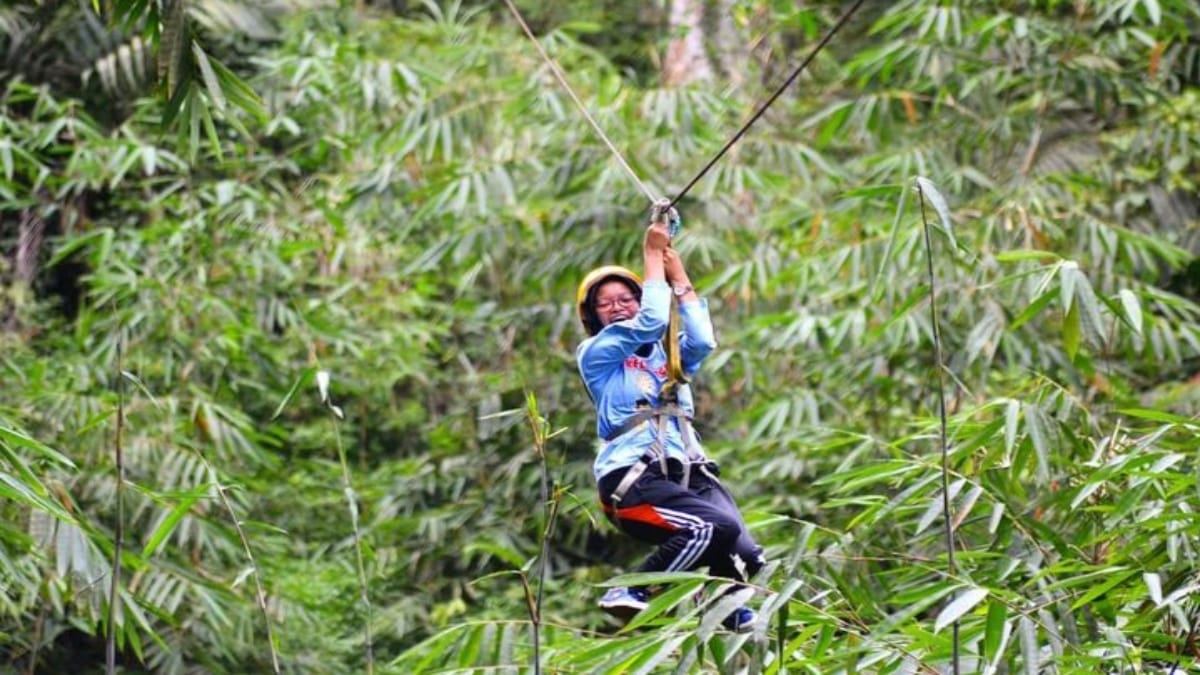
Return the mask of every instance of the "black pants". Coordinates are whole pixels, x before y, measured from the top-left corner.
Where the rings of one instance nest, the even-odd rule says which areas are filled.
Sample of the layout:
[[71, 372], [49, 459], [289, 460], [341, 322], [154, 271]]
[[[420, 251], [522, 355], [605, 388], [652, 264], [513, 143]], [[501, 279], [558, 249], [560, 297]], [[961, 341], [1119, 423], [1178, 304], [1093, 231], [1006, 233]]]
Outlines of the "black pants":
[[715, 477], [715, 464], [708, 464], [710, 476], [693, 464], [688, 488], [681, 487], [682, 465], [672, 460], [668, 466], [668, 475], [664, 476], [658, 463], [652, 463], [615, 508], [610, 498], [625, 474], [624, 468], [601, 477], [598, 486], [605, 513], [618, 528], [637, 539], [659, 547], [638, 567], [638, 572], [660, 572], [687, 571], [708, 565], [713, 575], [744, 581], [754, 575], [764, 565], [763, 550], [750, 536], [734, 500], [728, 491]]

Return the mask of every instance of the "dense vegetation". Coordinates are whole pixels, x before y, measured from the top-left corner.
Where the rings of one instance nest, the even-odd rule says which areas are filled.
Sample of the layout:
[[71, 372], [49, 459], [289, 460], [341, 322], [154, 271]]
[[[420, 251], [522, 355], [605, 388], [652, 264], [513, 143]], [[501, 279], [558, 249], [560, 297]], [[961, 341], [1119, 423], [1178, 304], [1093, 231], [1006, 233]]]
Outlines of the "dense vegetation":
[[[1200, 461], [1200, 11], [1192, 0], [870, 2], [736, 148], [680, 205], [686, 226], [678, 244], [712, 308], [721, 345], [698, 379], [702, 431], [773, 563], [757, 582], [763, 625], [750, 637], [724, 634], [688, 599], [706, 578], [678, 576], [637, 626], [615, 638], [593, 600], [644, 552], [604, 523], [593, 498], [594, 420], [574, 367], [574, 285], [589, 267], [607, 262], [635, 264], [648, 205], [497, 2], [473, 8], [455, 3], [263, 3], [260, 7], [196, 0], [187, 25], [154, 15], [91, 16], [87, 3], [33, 3], [0, 12], [0, 413], [0, 668], [17, 672], [102, 672], [109, 624], [125, 672], [409, 672], [544, 668], [554, 672], [944, 672], [1191, 672], [1199, 667]], [[840, 3], [733, 2], [743, 76], [664, 89], [653, 72], [668, 35], [662, 7], [601, 13], [610, 3], [520, 3], [588, 106], [646, 183], [674, 195], [845, 9]], [[156, 27], [190, 25], [195, 45]], [[156, 70], [154, 44], [177, 55]]]

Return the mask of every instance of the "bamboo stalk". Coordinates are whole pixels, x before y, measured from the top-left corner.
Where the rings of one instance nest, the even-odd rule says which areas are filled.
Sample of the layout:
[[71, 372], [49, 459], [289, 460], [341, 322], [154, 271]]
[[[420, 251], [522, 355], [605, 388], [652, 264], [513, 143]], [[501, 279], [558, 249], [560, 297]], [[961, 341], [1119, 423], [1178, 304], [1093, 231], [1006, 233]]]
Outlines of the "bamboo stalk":
[[[934, 367], [938, 376], [938, 409], [940, 425], [939, 438], [941, 453], [942, 512], [947, 553], [948, 577], [953, 578], [957, 572], [954, 551], [953, 527], [949, 493], [949, 458], [946, 403], [944, 388], [944, 370], [940, 330], [938, 319], [936, 299], [936, 278], [933, 267], [930, 228], [927, 216], [925, 195], [919, 180], [917, 186], [920, 202], [930, 290], [930, 309], [933, 332], [934, 356]], [[959, 620], [955, 619], [952, 624], [952, 674], [959, 675], [960, 649], [960, 627]]]
[[318, 386], [322, 401], [334, 417], [335, 442], [341, 470], [343, 492], [346, 497], [350, 515], [356, 556], [356, 565], [360, 591], [360, 598], [365, 611], [364, 634], [368, 675], [374, 675], [374, 658], [371, 628], [372, 614], [369, 592], [369, 585], [366, 575], [361, 532], [359, 524], [357, 503], [351, 480], [351, 475], [342, 439], [341, 424], [344, 418], [344, 411], [332, 402], [328, 392], [329, 380], [329, 372], [321, 370], [317, 374]]
[[272, 664], [272, 672], [276, 675], [280, 675], [281, 671], [265, 594], [256, 560], [251, 550], [249, 541], [241, 522], [216, 472], [201, 454], [200, 458], [208, 470], [216, 487], [220, 500], [229, 515], [240, 540], [244, 552], [251, 565], [251, 575], [254, 581], [256, 589], [256, 602], [263, 616]]
[[551, 540], [561, 501], [561, 493], [558, 489], [551, 495], [551, 483], [545, 450], [548, 437], [547, 429], [548, 424], [538, 411], [536, 397], [530, 392], [526, 393], [526, 418], [532, 432], [534, 451], [540, 466], [540, 492], [543, 508], [543, 526], [541, 536], [536, 594], [529, 604], [530, 617], [533, 629], [533, 642], [534, 674], [539, 675], [542, 671], [540, 645], [541, 613], [546, 578], [549, 572], [549, 559], [551, 552]]
[[117, 341], [116, 384], [118, 396], [117, 417], [114, 445], [117, 480], [115, 497], [116, 501], [116, 516], [112, 568], [112, 574], [110, 578], [109, 601], [106, 636], [106, 675], [116, 675], [116, 624], [119, 612], [121, 571], [121, 556], [123, 544], [123, 505], [124, 467], [122, 442], [125, 412], [124, 396], [123, 349], [123, 327], [118, 332]]

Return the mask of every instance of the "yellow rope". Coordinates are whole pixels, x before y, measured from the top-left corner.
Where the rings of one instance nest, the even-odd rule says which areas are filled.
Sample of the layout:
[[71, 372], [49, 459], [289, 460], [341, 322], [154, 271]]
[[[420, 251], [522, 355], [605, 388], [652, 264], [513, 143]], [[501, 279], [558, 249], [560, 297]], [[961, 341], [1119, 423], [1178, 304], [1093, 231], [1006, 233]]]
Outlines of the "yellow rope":
[[665, 343], [665, 347], [667, 358], [667, 379], [660, 392], [660, 403], [678, 403], [678, 390], [681, 385], [689, 383], [689, 379], [683, 371], [680, 350], [680, 341], [681, 321], [678, 308], [678, 298], [672, 305], [668, 328], [668, 334]]

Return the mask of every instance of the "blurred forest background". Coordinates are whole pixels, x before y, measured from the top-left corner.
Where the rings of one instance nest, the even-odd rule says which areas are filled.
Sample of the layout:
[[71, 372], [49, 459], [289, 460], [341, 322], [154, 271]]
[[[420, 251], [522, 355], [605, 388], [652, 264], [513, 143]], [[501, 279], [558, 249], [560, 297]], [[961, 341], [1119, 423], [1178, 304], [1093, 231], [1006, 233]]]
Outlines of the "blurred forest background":
[[[438, 1], [28, 0], [0, 7], [0, 666], [3, 673], [202, 673], [521, 672], [1200, 673], [1200, 6], [1193, 0], [868, 0], [744, 139], [679, 203], [685, 226], [677, 244], [714, 315], [720, 346], [697, 379], [700, 429], [772, 562], [753, 604], [763, 618], [755, 634], [730, 636], [688, 599], [705, 578], [675, 578], [638, 625], [617, 633], [594, 600], [647, 551], [605, 524], [593, 495], [594, 416], [575, 369], [574, 285], [595, 264], [636, 264], [649, 203], [585, 121], [501, 2]], [[520, 11], [637, 174], [658, 194], [674, 196], [833, 25], [850, 3], [825, 0], [519, 0]], [[918, 178], [922, 181], [933, 255], [927, 258]]]

